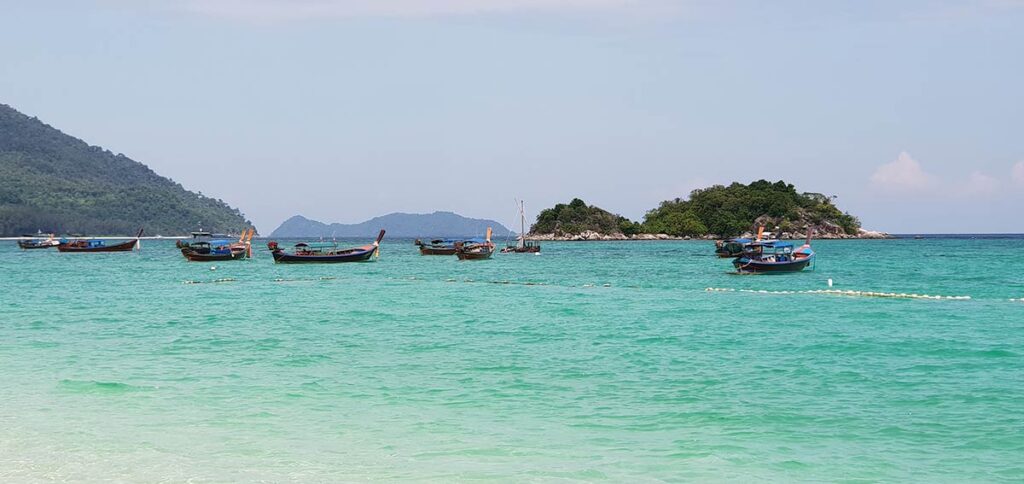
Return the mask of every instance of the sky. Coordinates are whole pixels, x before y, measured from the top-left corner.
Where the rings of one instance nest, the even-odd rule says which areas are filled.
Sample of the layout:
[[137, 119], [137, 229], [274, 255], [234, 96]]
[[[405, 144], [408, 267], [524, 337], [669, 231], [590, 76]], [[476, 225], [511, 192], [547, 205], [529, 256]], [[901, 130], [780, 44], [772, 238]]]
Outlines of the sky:
[[643, 0], [99, 0], [36, 2], [0, 0], [0, 101], [92, 144], [129, 156], [191, 189], [238, 206], [265, 234], [296, 213], [325, 222], [355, 223], [392, 211], [419, 213], [446, 210], [515, 225], [515, 198], [525, 199], [530, 219], [539, 209], [576, 198], [637, 220], [663, 200], [686, 196], [693, 188], [761, 179], [786, 180], [801, 190], [836, 195], [838, 207], [860, 217], [865, 228], [898, 233], [1024, 233], [1024, 0], [837, 1]]

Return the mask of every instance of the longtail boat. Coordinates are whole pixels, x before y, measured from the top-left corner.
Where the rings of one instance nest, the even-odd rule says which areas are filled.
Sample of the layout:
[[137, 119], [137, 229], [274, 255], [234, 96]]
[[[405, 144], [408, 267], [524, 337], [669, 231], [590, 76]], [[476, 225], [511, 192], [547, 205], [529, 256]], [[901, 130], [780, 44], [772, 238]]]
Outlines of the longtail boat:
[[375, 256], [379, 256], [379, 245], [385, 234], [385, 230], [381, 229], [374, 243], [354, 248], [338, 248], [336, 243], [316, 243], [312, 244], [304, 242], [297, 243], [290, 253], [281, 248], [277, 242], [273, 241], [268, 243], [268, 247], [271, 251], [276, 263], [336, 263], [369, 261]]
[[526, 241], [525, 220], [524, 202], [520, 200], [518, 205], [521, 222], [521, 229], [520, 236], [518, 237], [516, 245], [508, 245], [500, 251], [503, 253], [539, 253], [541, 249], [540, 245], [537, 243]]
[[491, 242], [492, 229], [488, 227], [484, 243], [472, 243], [458, 242], [455, 244], [456, 250], [456, 255], [459, 260], [476, 260], [489, 259], [493, 254], [495, 250], [495, 244]]
[[140, 243], [140, 239], [143, 233], [141, 228], [134, 239], [116, 244], [107, 245], [105, 240], [97, 239], [79, 239], [68, 241], [62, 240], [57, 247], [58, 251], [63, 252], [71, 252], [75, 253], [84, 252], [129, 252], [139, 247]]
[[738, 273], [775, 273], [800, 272], [814, 262], [815, 254], [810, 245], [811, 241], [812, 231], [808, 230], [807, 238], [804, 245], [794, 250], [792, 243], [775, 240], [757, 240], [746, 245], [743, 254], [732, 262]]
[[754, 241], [749, 238], [734, 238], [732, 239], [719, 240], [715, 241], [716, 246], [715, 253], [719, 258], [734, 258], [742, 255], [744, 246]]
[[18, 240], [18, 247], [24, 250], [41, 249], [46, 249], [56, 247], [60, 244], [59, 240], [55, 238], [54, 234], [45, 234], [49, 236], [45, 239], [40, 239], [39, 236], [26, 236], [33, 238], [28, 240]]
[[444, 255], [448, 256], [456, 254], [455, 244], [460, 241], [449, 239], [436, 239], [429, 241], [429, 244], [425, 244], [420, 240], [416, 238], [414, 244], [418, 246], [421, 255]]
[[194, 242], [181, 248], [182, 255], [189, 261], [203, 262], [235, 260], [248, 258], [252, 257], [251, 240], [255, 233], [255, 229], [251, 228], [244, 231], [237, 242], [232, 242], [228, 240], [215, 240]]

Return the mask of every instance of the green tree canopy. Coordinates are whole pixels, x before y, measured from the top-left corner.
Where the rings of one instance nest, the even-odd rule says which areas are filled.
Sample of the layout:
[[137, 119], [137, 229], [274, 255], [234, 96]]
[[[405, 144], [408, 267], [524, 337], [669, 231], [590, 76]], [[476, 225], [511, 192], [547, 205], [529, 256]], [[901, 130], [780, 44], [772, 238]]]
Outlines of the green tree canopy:
[[717, 185], [692, 191], [688, 200], [678, 199], [665, 201], [645, 215], [642, 231], [652, 233], [664, 233], [677, 236], [715, 234], [721, 236], [732, 236], [755, 229], [755, 220], [767, 218], [773, 225], [785, 229], [798, 230], [807, 225], [832, 225], [849, 234], [855, 234], [861, 226], [857, 218], [841, 211], [833, 204], [831, 198], [815, 193], [800, 194], [794, 186], [783, 181], [772, 182], [759, 180], [749, 184], [733, 183], [729, 186]]
[[578, 234], [588, 230], [606, 234], [622, 232], [627, 233], [636, 233], [639, 229], [638, 225], [622, 216], [614, 214], [595, 206], [588, 206], [582, 199], [575, 198], [568, 204], [558, 204], [554, 207], [541, 211], [537, 218], [536, 223], [531, 226], [530, 233]]

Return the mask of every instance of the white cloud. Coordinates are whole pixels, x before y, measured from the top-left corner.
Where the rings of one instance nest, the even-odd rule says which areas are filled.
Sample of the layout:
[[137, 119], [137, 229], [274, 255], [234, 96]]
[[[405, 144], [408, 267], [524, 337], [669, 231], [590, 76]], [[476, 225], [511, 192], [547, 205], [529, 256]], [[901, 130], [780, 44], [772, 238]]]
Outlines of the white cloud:
[[601, 10], [634, 8], [641, 4], [650, 4], [666, 5], [662, 0], [188, 0], [180, 6], [187, 11], [214, 16], [261, 21], [356, 17], [365, 16], [420, 16], [492, 13], [523, 11], [558, 11]]
[[978, 171], [971, 173], [962, 191], [968, 195], [987, 195], [995, 193], [999, 187], [999, 182], [995, 178]]
[[1014, 182], [1021, 185], [1024, 185], [1024, 159], [1014, 164], [1011, 170], [1011, 177]]
[[934, 183], [934, 179], [931, 175], [924, 171], [919, 162], [915, 160], [906, 152], [901, 152], [896, 160], [878, 167], [871, 178], [871, 183], [878, 187], [901, 190], [922, 190], [928, 188]]

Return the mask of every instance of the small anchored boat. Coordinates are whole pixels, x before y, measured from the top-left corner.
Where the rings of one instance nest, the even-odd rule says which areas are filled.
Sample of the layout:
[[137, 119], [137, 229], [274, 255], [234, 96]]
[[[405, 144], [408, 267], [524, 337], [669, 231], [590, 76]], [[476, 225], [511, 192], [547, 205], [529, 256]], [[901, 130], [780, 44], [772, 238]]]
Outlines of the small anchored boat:
[[748, 238], [732, 238], [734, 239], [716, 240], [715, 243], [716, 246], [715, 253], [719, 258], [734, 258], [742, 255], [744, 246], [754, 241]]
[[379, 255], [379, 245], [385, 234], [385, 230], [381, 229], [374, 243], [354, 248], [338, 248], [336, 242], [330, 243], [311, 243], [301, 242], [295, 245], [291, 252], [287, 252], [274, 241], [268, 242], [268, 247], [271, 251], [276, 263], [332, 263], [361, 262], [368, 261], [372, 258]]
[[47, 236], [47, 238], [42, 240], [41, 235], [27, 235], [24, 237], [31, 237], [31, 239], [25, 240], [20, 240], [17, 242], [19, 247], [24, 250], [41, 249], [46, 249], [56, 247], [60, 244], [60, 241], [56, 238], [54, 234], [43, 234]]
[[518, 205], [521, 222], [521, 231], [519, 236], [515, 245], [508, 245], [500, 251], [503, 253], [539, 253], [541, 248], [539, 243], [531, 242], [526, 240], [524, 203], [521, 199]]
[[456, 250], [456, 255], [459, 260], [481, 260], [491, 258], [495, 250], [495, 244], [491, 241], [492, 229], [488, 227], [485, 240], [481, 243], [475, 243], [458, 242], [455, 244]]
[[134, 239], [115, 244], [107, 245], [105, 240], [99, 239], [77, 239], [69, 241], [62, 240], [57, 247], [59, 252], [83, 253], [88, 252], [128, 252], [134, 250], [140, 246], [140, 239], [143, 233], [141, 228]]
[[419, 247], [419, 251], [421, 255], [442, 255], [446, 256], [456, 254], [456, 249], [455, 244], [461, 241], [453, 239], [436, 239], [429, 241], [429, 244], [423, 243], [420, 239], [416, 239], [414, 244]]
[[188, 261], [203, 262], [235, 260], [248, 258], [252, 257], [251, 240], [255, 233], [255, 229], [251, 228], [244, 231], [237, 242], [232, 242], [228, 240], [214, 240], [194, 242], [184, 245], [181, 249], [182, 254]]
[[792, 243], [775, 240], [757, 240], [745, 245], [743, 254], [732, 262], [738, 273], [776, 273], [797, 272], [801, 271], [813, 263], [815, 258], [815, 253], [810, 245], [811, 237], [811, 230], [808, 230], [807, 238], [804, 245], [795, 250]]

